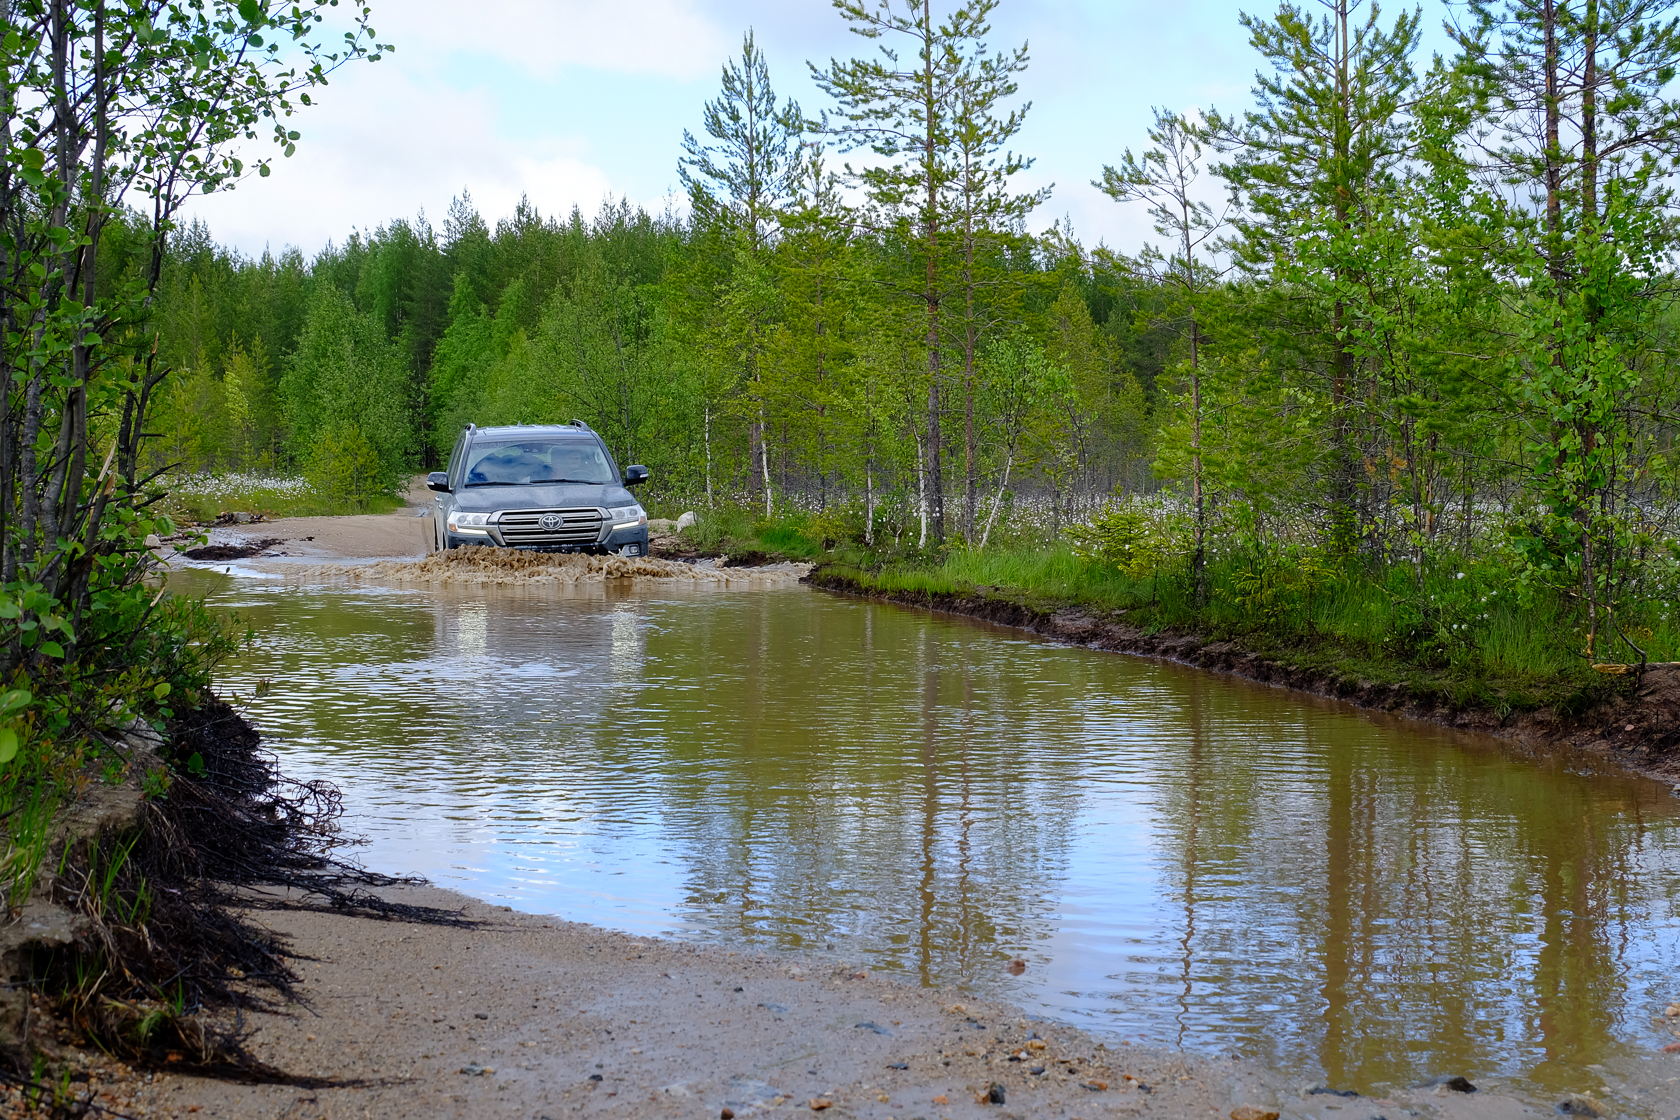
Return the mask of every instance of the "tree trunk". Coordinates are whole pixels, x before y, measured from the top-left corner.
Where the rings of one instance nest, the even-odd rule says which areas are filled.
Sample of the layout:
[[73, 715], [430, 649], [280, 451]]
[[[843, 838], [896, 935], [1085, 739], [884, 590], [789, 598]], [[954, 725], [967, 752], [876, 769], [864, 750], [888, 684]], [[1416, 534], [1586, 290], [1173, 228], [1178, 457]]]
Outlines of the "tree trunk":
[[925, 464], [923, 442], [922, 436], [918, 433], [915, 437], [918, 487], [918, 509], [920, 524], [919, 548], [926, 548], [928, 541], [929, 523], [928, 480]]
[[765, 516], [770, 517], [773, 513], [773, 496], [772, 492], [768, 442], [766, 435], [763, 414], [761, 409], [757, 423], [760, 436], [759, 443], [760, 448]]
[[976, 338], [974, 300], [974, 261], [973, 198], [967, 189], [972, 171], [965, 166], [964, 239], [964, 371], [963, 376], [964, 398], [964, 495], [963, 528], [964, 538], [969, 544], [973, 543], [977, 508], [976, 447], [974, 425], [974, 391]]
[[980, 546], [983, 550], [988, 540], [1001, 502], [1002, 495], [1006, 490], [1012, 466], [1014, 446], [1011, 442], [1006, 455], [1006, 465], [999, 488], [993, 502], [981, 537]]
[[1560, 121], [1559, 56], [1555, 0], [1541, 0], [1540, 8], [1543, 27], [1544, 57], [1543, 61], [1545, 150], [1547, 253], [1550, 274], [1555, 285], [1563, 283], [1561, 193], [1562, 174], [1560, 140]]
[[931, 17], [931, 0], [923, 0], [924, 40], [924, 108], [925, 112], [924, 171], [926, 178], [926, 212], [924, 217], [926, 264], [924, 297], [927, 311], [926, 339], [929, 375], [927, 423], [927, 483], [925, 488], [924, 545], [929, 523], [934, 544], [943, 544], [944, 516], [940, 398], [940, 295], [937, 285], [937, 256], [939, 249], [938, 182], [936, 140], [941, 107], [934, 90], [934, 24]]

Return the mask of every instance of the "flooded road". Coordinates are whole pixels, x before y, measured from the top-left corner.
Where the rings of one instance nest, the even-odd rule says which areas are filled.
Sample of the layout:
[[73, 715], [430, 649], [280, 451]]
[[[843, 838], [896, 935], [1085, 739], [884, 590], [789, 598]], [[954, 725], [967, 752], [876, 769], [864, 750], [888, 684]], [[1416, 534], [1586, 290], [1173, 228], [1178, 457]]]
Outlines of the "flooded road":
[[1337, 706], [1176, 666], [1042, 643], [1012, 632], [804, 591], [513, 595], [306, 588], [195, 573], [175, 580], [242, 614], [261, 638], [220, 677], [293, 776], [338, 782], [363, 862], [517, 907], [635, 932], [764, 948], [825, 948], [917, 983], [973, 989], [1093, 1030], [1211, 1053], [1235, 1051], [1310, 1081], [1369, 1092], [1445, 1074], [1506, 1078], [1537, 1093], [1597, 1091], [1614, 1099], [1622, 1079], [1680, 1074], [1680, 1058], [1655, 1053], [1672, 1036], [1654, 1017], [1680, 993], [1680, 800], [1653, 782], [1584, 774], [1415, 726], [1387, 725]]

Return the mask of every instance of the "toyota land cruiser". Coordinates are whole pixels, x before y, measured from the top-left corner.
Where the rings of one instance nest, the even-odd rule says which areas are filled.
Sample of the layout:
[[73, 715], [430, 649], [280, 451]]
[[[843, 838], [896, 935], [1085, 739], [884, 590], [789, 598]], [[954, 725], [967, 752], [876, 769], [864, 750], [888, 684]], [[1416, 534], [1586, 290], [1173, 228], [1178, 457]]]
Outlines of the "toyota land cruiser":
[[579, 419], [563, 425], [524, 425], [478, 428], [469, 424], [455, 443], [446, 471], [431, 472], [426, 485], [437, 494], [434, 521], [435, 544], [439, 550], [474, 544], [552, 552], [616, 553], [634, 557], [648, 554], [647, 516], [628, 490], [648, 480], [648, 468], [631, 464], [621, 475], [604, 441]]

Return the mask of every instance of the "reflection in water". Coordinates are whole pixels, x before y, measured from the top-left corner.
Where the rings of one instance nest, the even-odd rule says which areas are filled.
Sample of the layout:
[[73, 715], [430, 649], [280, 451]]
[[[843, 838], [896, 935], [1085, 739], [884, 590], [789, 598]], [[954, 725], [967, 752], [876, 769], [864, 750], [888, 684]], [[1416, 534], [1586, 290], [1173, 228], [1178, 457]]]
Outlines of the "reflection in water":
[[[1442, 1073], [1507, 1074], [1547, 1088], [1588, 1088], [1587, 1064], [1624, 1062], [1659, 1039], [1647, 1016], [1679, 993], [1680, 804], [1651, 783], [1580, 775], [1231, 680], [1134, 659], [1046, 645], [973, 625], [795, 591], [639, 598], [603, 591], [571, 598], [328, 591], [220, 583], [216, 598], [246, 614], [264, 639], [223, 678], [242, 698], [265, 676], [279, 687], [243, 704], [296, 775], [339, 781], [370, 863], [532, 909], [635, 931], [773, 947], [828, 947], [930, 985], [963, 984], [1093, 1028], [1206, 1050], [1234, 1048], [1305, 1077], [1363, 1089]], [[1020, 979], [1000, 967], [1016, 954], [1030, 962]]]

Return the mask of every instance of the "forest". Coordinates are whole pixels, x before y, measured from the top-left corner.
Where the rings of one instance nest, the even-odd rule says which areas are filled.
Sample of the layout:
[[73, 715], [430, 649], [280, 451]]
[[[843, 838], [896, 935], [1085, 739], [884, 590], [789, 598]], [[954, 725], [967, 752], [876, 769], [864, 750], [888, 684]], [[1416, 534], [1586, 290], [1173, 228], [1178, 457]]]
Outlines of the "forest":
[[650, 504], [805, 525], [813, 541], [979, 573], [987, 551], [1027, 548], [1117, 600], [1148, 604], [1166, 623], [1333, 632], [1414, 661], [1571, 667], [1676, 655], [1672, 342], [1680, 33], [1667, 2], [1478, 0], [1452, 12], [1450, 57], [1421, 58], [1422, 13], [1333, 0], [1242, 18], [1258, 65], [1250, 109], [1155, 114], [1149, 133], [1089, 171], [1116, 204], [1147, 207], [1159, 240], [1131, 251], [1087, 245], [1060, 223], [1031, 233], [1046, 195], [1018, 188], [1028, 50], [989, 44], [991, 0], [951, 8], [835, 0], [836, 15], [861, 34], [859, 57], [806, 64], [827, 102], [809, 110], [775, 94], [772, 68], [750, 33], [673, 157], [688, 204], [656, 215], [609, 198], [594, 213], [481, 215], [464, 192], [436, 227], [424, 215], [349, 234], [317, 255], [240, 256], [195, 224], [170, 236], [154, 311], [159, 362], [171, 371], [153, 406], [150, 460], [196, 472], [300, 473], [354, 505], [441, 461], [462, 425], [586, 419], [622, 460], [651, 466]]

